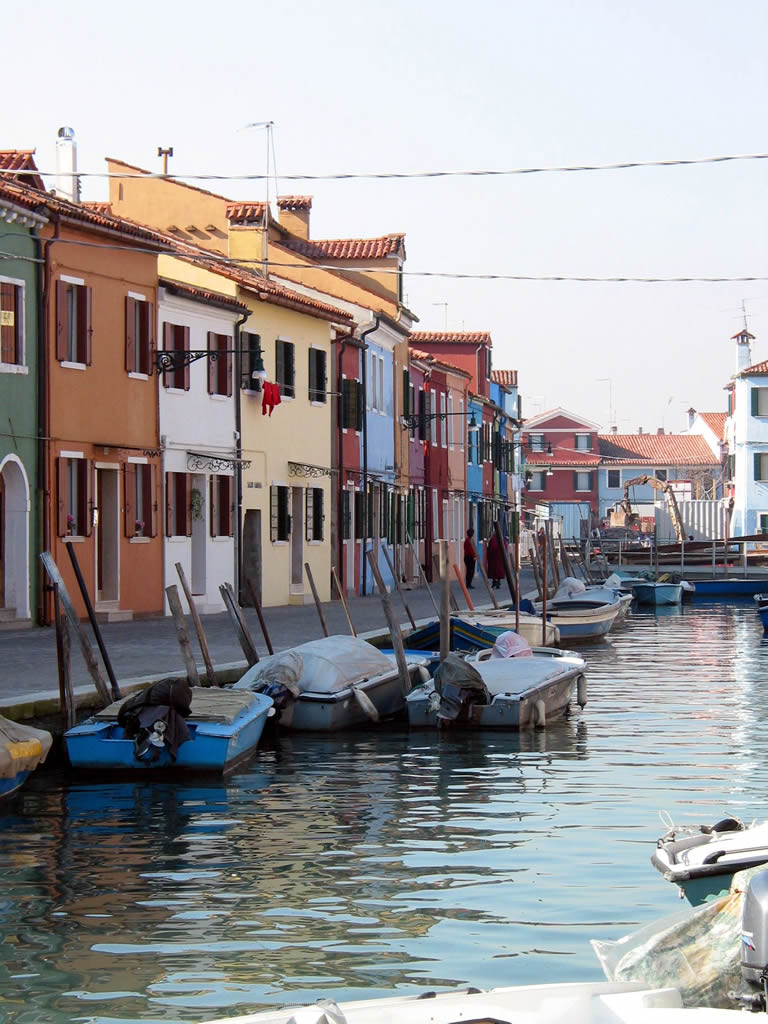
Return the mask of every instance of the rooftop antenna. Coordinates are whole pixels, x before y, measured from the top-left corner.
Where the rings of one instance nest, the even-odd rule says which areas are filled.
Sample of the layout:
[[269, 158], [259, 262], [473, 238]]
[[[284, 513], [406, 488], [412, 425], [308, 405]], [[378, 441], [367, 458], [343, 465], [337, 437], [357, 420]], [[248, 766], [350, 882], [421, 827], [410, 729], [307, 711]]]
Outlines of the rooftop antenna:
[[[266, 195], [262, 223], [262, 270], [264, 277], [268, 278], [268, 234], [270, 191], [269, 183], [270, 179], [270, 154], [274, 163], [274, 156], [273, 135], [274, 121], [253, 122], [245, 125], [245, 129], [254, 129], [261, 128], [265, 129], [266, 139], [266, 157], [265, 182]], [[277, 189], [277, 174], [275, 166], [275, 180]]]
[[447, 331], [447, 325], [448, 321], [447, 317], [448, 301], [444, 301], [442, 302], [435, 302], [431, 304], [434, 306], [442, 306], [444, 309], [444, 330]]
[[174, 152], [172, 146], [167, 148], [158, 147], [157, 154], [158, 157], [162, 157], [163, 161], [163, 175], [167, 175], [168, 171], [168, 158], [173, 156]]

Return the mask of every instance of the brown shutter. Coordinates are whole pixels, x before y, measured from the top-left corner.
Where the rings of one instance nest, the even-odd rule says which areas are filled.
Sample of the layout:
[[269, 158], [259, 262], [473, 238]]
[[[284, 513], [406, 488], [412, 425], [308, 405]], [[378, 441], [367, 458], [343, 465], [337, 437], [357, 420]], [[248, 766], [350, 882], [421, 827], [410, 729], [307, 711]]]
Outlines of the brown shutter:
[[209, 479], [209, 490], [210, 494], [209, 507], [209, 530], [211, 538], [219, 535], [218, 524], [217, 482], [221, 479], [212, 473]]
[[[171, 350], [173, 337], [171, 324], [167, 322], [163, 322], [162, 327], [162, 349], [166, 352]], [[168, 371], [164, 371], [162, 377], [162, 383], [164, 387], [170, 387], [173, 383], [173, 376]]]
[[155, 537], [158, 533], [158, 514], [159, 510], [158, 495], [158, 473], [159, 467], [155, 464], [150, 463], [147, 468], [148, 470], [147, 475], [148, 491], [145, 488], [145, 501], [147, 501], [146, 495], [148, 494], [148, 506], [145, 513], [145, 535], [148, 531], [148, 536]]
[[234, 518], [235, 514], [234, 501], [234, 478], [226, 477], [226, 486], [225, 490], [228, 510], [227, 535], [234, 538]]
[[[182, 348], [184, 352], [188, 352], [190, 349], [190, 328], [186, 326], [182, 328], [183, 334], [183, 341]], [[190, 364], [185, 364], [183, 372], [183, 390], [190, 390]]]
[[125, 361], [127, 373], [134, 372], [137, 366], [136, 357], [135, 316], [136, 304], [136, 300], [127, 295], [125, 303]]
[[148, 301], [145, 305], [145, 311], [147, 320], [146, 329], [146, 342], [141, 354], [139, 366], [141, 370], [149, 375], [152, 373], [153, 358], [155, 347], [155, 323], [154, 304]]
[[228, 336], [224, 336], [224, 344], [227, 351], [226, 360], [226, 396], [231, 397], [233, 393], [233, 339]]
[[66, 478], [67, 464], [68, 460], [60, 457], [56, 459], [57, 496], [56, 494], [57, 506], [57, 532], [59, 536], [66, 536], [68, 532], [66, 516], [67, 476]]
[[136, 480], [137, 466], [133, 463], [125, 463], [123, 475], [124, 499], [124, 532], [126, 537], [133, 537], [135, 533], [135, 522], [138, 517], [134, 508], [134, 502], [136, 491]]
[[67, 294], [67, 284], [61, 280], [57, 280], [56, 285], [56, 359], [60, 361], [64, 361], [68, 358], [67, 345], [67, 308], [66, 304]]
[[185, 533], [187, 537], [192, 535], [191, 488], [192, 479], [190, 474], [179, 474], [181, 486], [183, 502], [183, 506], [186, 514], [185, 519]]
[[92, 288], [83, 286], [76, 286], [76, 300], [78, 308], [78, 318], [77, 361], [82, 362], [86, 365], [92, 365], [92, 337], [93, 333], [92, 312]]
[[85, 528], [84, 535], [90, 537], [93, 532], [93, 511], [94, 505], [93, 482], [93, 461], [85, 459], [81, 461], [84, 463], [85, 491]]
[[172, 536], [173, 522], [173, 513], [175, 494], [175, 483], [174, 474], [170, 472], [165, 472], [165, 493], [166, 497], [165, 516], [165, 533], [167, 537]]
[[207, 337], [207, 348], [208, 352], [207, 365], [207, 389], [209, 394], [214, 394], [216, 391], [216, 380], [217, 362], [211, 357], [211, 353], [218, 350], [218, 336], [212, 332], [208, 332]]

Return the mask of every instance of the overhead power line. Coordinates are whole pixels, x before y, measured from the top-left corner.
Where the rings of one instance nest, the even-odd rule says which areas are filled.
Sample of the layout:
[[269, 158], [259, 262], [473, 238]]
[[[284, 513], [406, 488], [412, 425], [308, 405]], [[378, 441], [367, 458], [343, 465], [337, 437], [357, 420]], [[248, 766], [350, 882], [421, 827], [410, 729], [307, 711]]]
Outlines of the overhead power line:
[[[690, 166], [742, 161], [756, 161], [768, 159], [768, 153], [751, 154], [732, 154], [697, 158], [617, 162], [613, 163], [523, 167], [503, 169], [478, 169], [399, 172], [339, 172], [322, 174], [300, 173], [279, 175], [282, 181], [320, 181], [361, 179], [378, 180], [424, 179], [450, 177], [482, 177], [625, 170], [641, 168]], [[265, 173], [229, 174], [175, 172], [171, 176], [160, 172], [138, 171], [77, 171], [76, 177], [111, 178], [129, 179], [140, 178], [215, 181], [263, 181], [270, 177]], [[23, 176], [31, 173], [27, 170], [3, 170], [2, 174]], [[55, 177], [56, 172], [37, 171], [43, 177]]]

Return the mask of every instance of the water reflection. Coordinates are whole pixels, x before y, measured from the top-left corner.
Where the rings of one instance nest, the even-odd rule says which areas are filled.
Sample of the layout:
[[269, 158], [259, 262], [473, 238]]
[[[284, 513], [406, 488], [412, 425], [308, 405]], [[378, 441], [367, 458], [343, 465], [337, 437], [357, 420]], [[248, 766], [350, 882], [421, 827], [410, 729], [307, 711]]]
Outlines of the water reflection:
[[0, 907], [0, 1016], [15, 1021], [192, 1020], [326, 995], [344, 998], [458, 984], [491, 985], [600, 977], [586, 940], [617, 935], [676, 906], [676, 893], [648, 865], [662, 806], [677, 820], [715, 820], [726, 808], [745, 817], [760, 815], [765, 785], [764, 660], [767, 652], [753, 607], [693, 603], [675, 615], [638, 612], [607, 643], [581, 648], [589, 663], [589, 704], [543, 732], [470, 734], [388, 729], [329, 737], [281, 737], [264, 746], [248, 766], [226, 782], [73, 784], [53, 775], [35, 777], [0, 827], [0, 850], [6, 881]]

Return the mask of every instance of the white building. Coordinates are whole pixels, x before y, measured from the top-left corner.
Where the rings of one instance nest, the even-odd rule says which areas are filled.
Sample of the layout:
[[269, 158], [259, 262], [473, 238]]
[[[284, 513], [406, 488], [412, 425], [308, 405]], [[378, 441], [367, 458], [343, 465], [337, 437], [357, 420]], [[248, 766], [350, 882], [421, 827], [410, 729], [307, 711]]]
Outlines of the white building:
[[728, 472], [730, 476], [733, 502], [730, 527], [730, 536], [749, 536], [768, 532], [768, 361], [752, 364], [751, 344], [755, 337], [745, 328], [733, 337], [737, 344], [737, 370], [729, 386], [729, 416], [726, 422], [725, 435], [728, 447]]
[[234, 379], [237, 326], [248, 309], [234, 298], [162, 278], [158, 293], [158, 350], [171, 356], [173, 367], [158, 371], [159, 405], [159, 431], [163, 450], [164, 540], [164, 587], [179, 583], [176, 562], [182, 566], [199, 613], [223, 612], [225, 608], [218, 586], [235, 581], [237, 521], [235, 473], [238, 466], [236, 399], [239, 382]]

